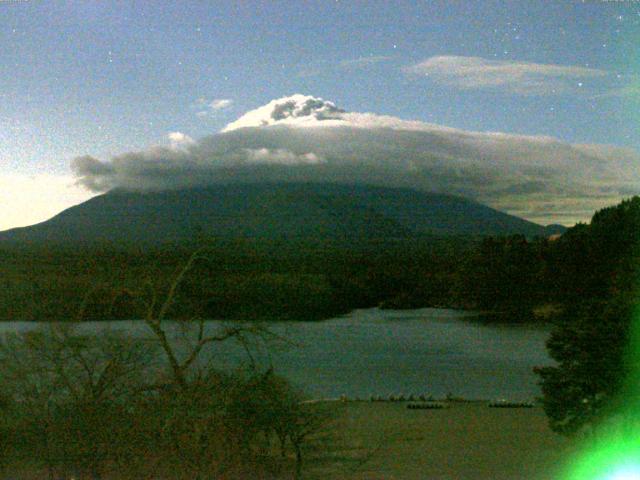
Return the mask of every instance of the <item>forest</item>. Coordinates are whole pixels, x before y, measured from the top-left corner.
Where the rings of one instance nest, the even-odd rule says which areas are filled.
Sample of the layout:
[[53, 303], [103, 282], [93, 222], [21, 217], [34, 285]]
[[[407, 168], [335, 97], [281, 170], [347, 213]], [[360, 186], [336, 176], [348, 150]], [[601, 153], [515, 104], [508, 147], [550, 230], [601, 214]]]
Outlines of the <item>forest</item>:
[[15, 321], [113, 320], [142, 318], [150, 298], [163, 295], [173, 277], [195, 253], [197, 258], [183, 280], [168, 316], [178, 319], [191, 318], [260, 321], [285, 320], [317, 320], [344, 314], [356, 308], [397, 308], [446, 307], [480, 311], [484, 320], [516, 322], [553, 320], [565, 307], [581, 298], [603, 298], [632, 280], [632, 250], [637, 241], [635, 212], [640, 201], [637, 197], [596, 213], [590, 224], [578, 224], [559, 237], [529, 238], [519, 235], [500, 237], [427, 237], [416, 240], [340, 243], [297, 241], [218, 240], [214, 238], [197, 238], [190, 242], [153, 247], [89, 244], [79, 247], [37, 245], [0, 247], [1, 280], [0, 299], [0, 320]]

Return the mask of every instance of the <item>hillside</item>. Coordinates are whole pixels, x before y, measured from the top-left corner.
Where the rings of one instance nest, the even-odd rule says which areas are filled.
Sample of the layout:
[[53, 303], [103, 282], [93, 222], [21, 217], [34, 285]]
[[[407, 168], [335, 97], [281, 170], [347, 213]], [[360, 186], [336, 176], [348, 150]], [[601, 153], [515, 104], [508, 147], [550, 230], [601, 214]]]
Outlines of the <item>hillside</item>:
[[221, 238], [308, 239], [352, 242], [365, 240], [410, 238], [425, 235], [499, 235], [520, 233], [529, 237], [546, 236], [557, 231], [555, 227], [546, 228], [463, 198], [396, 188], [325, 184], [278, 184], [261, 183], [210, 186], [206, 188], [141, 193], [115, 190], [68, 209], [47, 221], [33, 226], [0, 232], [0, 241], [27, 243], [49, 242], [54, 243], [86, 242], [149, 243], [179, 242], [203, 235]]

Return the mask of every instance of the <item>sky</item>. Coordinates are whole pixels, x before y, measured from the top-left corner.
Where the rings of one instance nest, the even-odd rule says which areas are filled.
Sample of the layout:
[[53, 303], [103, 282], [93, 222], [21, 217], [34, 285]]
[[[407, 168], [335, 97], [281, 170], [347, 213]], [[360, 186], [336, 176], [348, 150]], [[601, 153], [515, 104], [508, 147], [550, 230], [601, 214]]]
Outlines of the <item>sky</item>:
[[[148, 2], [0, 0], [0, 230], [38, 222], [109, 187], [148, 185], [135, 171], [164, 162], [168, 174], [193, 178], [193, 164], [216, 163], [206, 178], [218, 178], [220, 164], [227, 168], [268, 163], [281, 171], [275, 177], [325, 179], [340, 164], [342, 179], [379, 182], [392, 170], [393, 184], [436, 189], [452, 191], [542, 223], [587, 221], [593, 210], [640, 190], [634, 168], [640, 161], [640, 3], [632, 1], [418, 1]], [[303, 110], [309, 97], [299, 97], [284, 124], [234, 123], [239, 119], [271, 118], [277, 103], [264, 112], [255, 109], [296, 93], [323, 100]], [[378, 176], [364, 176], [371, 156], [378, 158]], [[341, 150], [323, 142], [345, 141], [345, 131], [354, 144]], [[309, 117], [313, 120], [313, 135], [296, 135]], [[328, 107], [333, 125], [317, 120]], [[479, 132], [502, 132], [499, 145], [494, 146], [496, 136], [482, 136]], [[339, 157], [352, 155], [350, 167], [345, 169]], [[423, 180], [414, 185], [409, 180], [417, 170]], [[161, 185], [191, 184], [171, 179]], [[501, 171], [506, 171], [510, 181], [501, 183]], [[404, 161], [382, 161], [384, 154]]]

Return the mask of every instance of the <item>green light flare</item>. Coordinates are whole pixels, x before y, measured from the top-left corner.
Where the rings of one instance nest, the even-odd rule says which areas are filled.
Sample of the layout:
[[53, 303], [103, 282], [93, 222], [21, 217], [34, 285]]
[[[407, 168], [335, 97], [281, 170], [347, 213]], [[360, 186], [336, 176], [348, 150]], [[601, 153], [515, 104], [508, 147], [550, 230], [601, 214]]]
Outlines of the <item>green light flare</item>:
[[620, 438], [620, 435], [614, 435], [609, 438], [602, 438], [573, 462], [568, 473], [564, 478], [568, 480], [640, 480], [640, 439], [636, 434], [634, 438]]
[[625, 467], [618, 470], [613, 474], [606, 479], [608, 480], [631, 480], [640, 478], [640, 467], [634, 466]]
[[638, 428], [640, 416], [640, 304], [635, 309], [630, 328], [626, 360], [630, 373], [618, 401], [614, 403], [615, 415], [611, 416], [612, 420], [599, 427], [591, 441], [586, 441], [581, 445], [580, 452], [572, 461], [563, 480], [640, 480], [640, 432]]

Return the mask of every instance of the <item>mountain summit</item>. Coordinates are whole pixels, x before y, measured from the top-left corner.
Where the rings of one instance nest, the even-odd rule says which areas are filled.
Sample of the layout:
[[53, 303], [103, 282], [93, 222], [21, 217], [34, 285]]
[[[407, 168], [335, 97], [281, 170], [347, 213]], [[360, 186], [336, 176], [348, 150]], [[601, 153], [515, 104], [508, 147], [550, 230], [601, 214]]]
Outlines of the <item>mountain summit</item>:
[[329, 120], [340, 120], [345, 111], [339, 108], [332, 102], [308, 95], [295, 94], [290, 96], [272, 100], [268, 103], [243, 115], [235, 121], [227, 125], [222, 131], [226, 132], [247, 127], [260, 127], [274, 125], [317, 126], [318, 122]]

